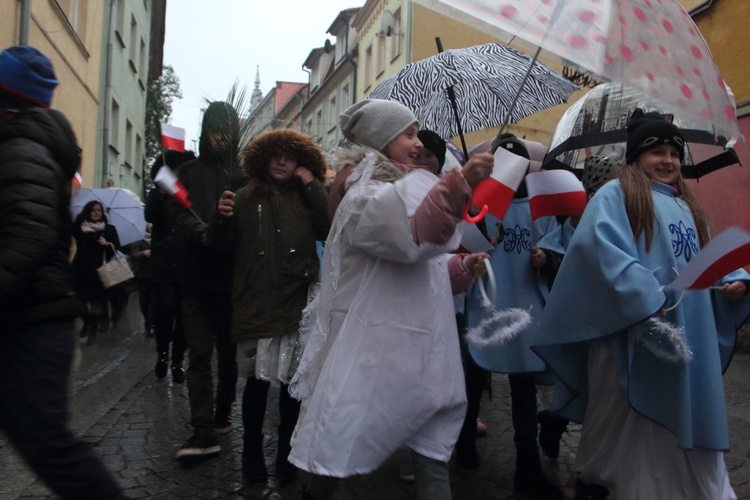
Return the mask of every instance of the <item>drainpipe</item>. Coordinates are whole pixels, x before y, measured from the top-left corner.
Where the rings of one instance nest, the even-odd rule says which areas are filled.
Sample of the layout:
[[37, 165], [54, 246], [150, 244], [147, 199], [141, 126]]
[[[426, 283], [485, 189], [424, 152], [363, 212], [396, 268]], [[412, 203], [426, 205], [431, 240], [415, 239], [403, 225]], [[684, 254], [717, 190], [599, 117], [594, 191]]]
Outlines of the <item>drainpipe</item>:
[[105, 79], [103, 96], [102, 117], [103, 115], [101, 141], [102, 148], [101, 155], [102, 155], [101, 176], [99, 185], [102, 187], [107, 187], [108, 169], [109, 122], [111, 101], [112, 57], [113, 45], [112, 41], [113, 35], [113, 20], [116, 10], [116, 0], [110, 0], [109, 13], [106, 25], [107, 42], [105, 64]]
[[29, 30], [29, 26], [31, 13], [31, 7], [30, 0], [21, 0], [21, 8], [19, 26], [19, 37], [18, 44], [23, 46], [24, 45], [28, 45]]

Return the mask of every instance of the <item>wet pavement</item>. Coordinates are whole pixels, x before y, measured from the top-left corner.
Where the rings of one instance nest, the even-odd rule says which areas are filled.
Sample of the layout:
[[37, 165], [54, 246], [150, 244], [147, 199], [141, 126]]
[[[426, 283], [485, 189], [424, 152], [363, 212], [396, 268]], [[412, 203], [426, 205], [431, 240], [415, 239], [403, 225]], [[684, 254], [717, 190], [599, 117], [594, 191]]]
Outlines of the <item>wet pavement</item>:
[[[163, 380], [156, 379], [153, 373], [155, 342], [141, 333], [141, 322], [137, 309], [137, 295], [131, 295], [127, 316], [119, 326], [99, 335], [97, 346], [81, 348], [71, 386], [71, 427], [96, 449], [128, 495], [134, 498], [206, 498], [298, 499], [307, 477], [301, 472], [293, 483], [280, 488], [272, 476], [266, 484], [244, 484], [241, 473], [242, 434], [240, 404], [243, 382], [239, 383], [233, 417], [236, 429], [219, 439], [223, 453], [196, 465], [185, 468], [174, 460], [174, 453], [189, 436], [189, 410], [186, 384], [173, 384], [169, 375]], [[478, 471], [466, 471], [451, 465], [452, 490], [454, 499], [513, 499], [512, 482], [515, 459], [507, 377], [493, 374], [491, 400], [487, 391], [479, 414], [488, 427], [488, 435], [477, 440], [482, 465]], [[740, 499], [750, 499], [750, 354], [737, 354], [725, 377], [732, 450], [725, 456], [732, 484]], [[336, 490], [335, 499], [398, 500], [415, 498], [415, 487], [398, 478], [399, 462], [394, 456], [373, 474], [341, 481]], [[0, 434], [0, 499], [54, 498], [42, 482], [38, 480]], [[572, 468], [581, 426], [571, 424], [561, 443], [561, 453], [557, 460], [542, 459], [543, 470], [560, 485], [567, 498], [573, 498]], [[272, 387], [268, 406], [269, 412], [264, 429], [266, 458], [271, 471], [275, 461], [278, 389]], [[540, 409], [545, 407], [550, 395], [548, 388], [539, 388]]]

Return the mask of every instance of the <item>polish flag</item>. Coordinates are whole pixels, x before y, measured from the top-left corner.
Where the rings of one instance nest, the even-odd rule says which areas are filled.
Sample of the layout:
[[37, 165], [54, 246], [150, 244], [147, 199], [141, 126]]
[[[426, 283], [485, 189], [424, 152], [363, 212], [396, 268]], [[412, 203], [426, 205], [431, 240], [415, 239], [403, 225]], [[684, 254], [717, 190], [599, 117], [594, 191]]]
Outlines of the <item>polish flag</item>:
[[750, 233], [736, 227], [730, 227], [715, 237], [698, 253], [693, 257], [675, 280], [663, 289], [677, 290], [688, 289], [706, 289], [714, 285], [723, 277], [729, 273], [750, 264]]
[[528, 174], [526, 178], [526, 185], [528, 190], [530, 211], [532, 220], [547, 216], [581, 215], [587, 203], [587, 197], [583, 185], [573, 173], [566, 170], [547, 170]]
[[487, 206], [489, 213], [502, 220], [512, 201], [514, 195], [524, 178], [529, 167], [529, 160], [513, 153], [503, 148], [498, 148], [494, 154], [494, 167], [490, 177], [481, 182], [474, 187], [472, 202], [479, 207]]
[[180, 205], [185, 208], [190, 208], [192, 204], [188, 197], [189, 195], [187, 190], [178, 180], [172, 171], [168, 166], [162, 166], [159, 170], [154, 180], [158, 186], [169, 194], [175, 197]]
[[79, 188], [83, 187], [82, 186], [82, 177], [80, 173], [76, 171], [72, 180], [74, 185]]
[[176, 127], [166, 123], [161, 123], [161, 137], [162, 147], [165, 149], [171, 149], [180, 152], [185, 152], [185, 129], [183, 128]]

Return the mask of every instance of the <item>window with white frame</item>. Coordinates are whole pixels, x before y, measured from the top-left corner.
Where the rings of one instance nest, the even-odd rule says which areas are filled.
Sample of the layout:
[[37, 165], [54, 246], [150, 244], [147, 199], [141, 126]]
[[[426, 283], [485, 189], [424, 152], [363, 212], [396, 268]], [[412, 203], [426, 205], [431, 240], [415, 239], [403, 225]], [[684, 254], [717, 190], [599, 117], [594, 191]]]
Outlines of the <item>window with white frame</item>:
[[364, 82], [365, 88], [370, 87], [373, 81], [372, 68], [372, 45], [367, 47], [365, 52], [364, 69]]
[[402, 50], [402, 39], [401, 14], [401, 8], [398, 8], [394, 14], [393, 31], [390, 37], [391, 41], [391, 58], [392, 60], [396, 58], [401, 54]]

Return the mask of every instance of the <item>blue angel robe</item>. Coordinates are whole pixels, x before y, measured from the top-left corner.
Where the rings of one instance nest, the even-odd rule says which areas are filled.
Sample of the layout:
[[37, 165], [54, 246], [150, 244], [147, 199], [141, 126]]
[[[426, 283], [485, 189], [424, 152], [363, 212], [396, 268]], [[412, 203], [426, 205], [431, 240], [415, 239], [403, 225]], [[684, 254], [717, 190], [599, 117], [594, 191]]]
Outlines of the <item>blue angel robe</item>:
[[[517, 308], [529, 310], [533, 320], [532, 325], [512, 339], [499, 344], [486, 347], [469, 346], [470, 353], [477, 364], [490, 371], [501, 373], [515, 373], [540, 372], [545, 370], [544, 362], [529, 349], [534, 343], [534, 337], [538, 323], [537, 319], [542, 313], [548, 292], [546, 280], [531, 264], [530, 252], [540, 237], [555, 230], [559, 225], [554, 217], [545, 217], [532, 222], [528, 198], [518, 198], [513, 200], [503, 219], [503, 231], [502, 240], [489, 252], [490, 260], [497, 285], [497, 299], [494, 307], [498, 310]], [[490, 312], [481, 306], [482, 296], [476, 285], [469, 292], [466, 308], [467, 320], [469, 328], [478, 325]], [[502, 239], [496, 229], [498, 220], [491, 216], [487, 216], [488, 236]]]
[[[604, 337], [614, 355], [618, 382], [626, 391], [629, 402], [634, 410], [675, 434], [681, 449], [699, 447], [711, 450], [728, 450], [729, 444], [722, 375], [730, 360], [738, 329], [750, 313], [749, 297], [732, 304], [722, 294], [701, 290], [686, 290], [680, 301], [680, 292], [662, 291], [661, 287], [669, 283], [699, 250], [698, 236], [689, 208], [672, 187], [656, 182], [652, 183], [655, 217], [652, 250], [646, 251], [644, 234], [635, 242], [625, 209], [623, 192], [618, 182], [610, 182], [599, 190], [590, 202], [571, 240], [541, 320], [540, 335], [533, 350], [545, 360], [561, 382], [555, 386], [552, 408], [572, 420], [582, 422], [587, 403], [588, 355], [590, 342]], [[693, 353], [693, 360], [682, 363], [671, 363], [656, 356], [635, 338], [635, 326], [679, 301], [664, 319], [684, 329], [686, 341]], [[722, 282], [750, 279], [743, 270], [723, 278]]]

